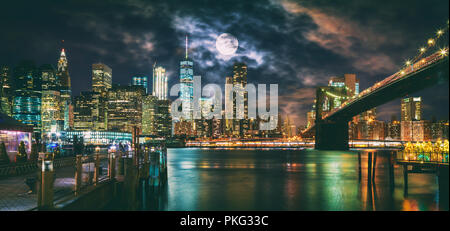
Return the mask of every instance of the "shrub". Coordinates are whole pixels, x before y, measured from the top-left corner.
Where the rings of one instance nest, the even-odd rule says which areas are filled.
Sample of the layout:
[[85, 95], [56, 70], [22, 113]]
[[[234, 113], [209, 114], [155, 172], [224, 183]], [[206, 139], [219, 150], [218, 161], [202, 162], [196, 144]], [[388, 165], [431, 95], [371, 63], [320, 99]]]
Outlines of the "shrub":
[[0, 164], [10, 164], [10, 160], [6, 150], [6, 147], [3, 141], [0, 145]]

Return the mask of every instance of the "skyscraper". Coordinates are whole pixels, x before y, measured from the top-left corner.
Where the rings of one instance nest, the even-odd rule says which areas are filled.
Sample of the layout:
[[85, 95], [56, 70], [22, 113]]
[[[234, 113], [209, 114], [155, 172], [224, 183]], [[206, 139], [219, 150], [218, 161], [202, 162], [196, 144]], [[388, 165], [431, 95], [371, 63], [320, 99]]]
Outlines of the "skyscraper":
[[233, 66], [233, 85], [241, 86], [241, 87], [237, 94], [244, 99], [244, 119], [236, 119], [241, 112], [241, 107], [238, 108], [236, 98], [237, 97], [236, 93], [233, 93], [233, 110], [236, 114], [233, 127], [234, 127], [233, 131], [234, 135], [238, 136], [243, 137], [247, 131], [249, 127], [248, 114], [248, 94], [245, 90], [247, 83], [247, 65], [244, 63], [235, 63]]
[[421, 97], [410, 97], [402, 99], [401, 104], [401, 139], [404, 141], [420, 141], [429, 140], [431, 137], [431, 123], [428, 121], [423, 121], [421, 117]]
[[12, 104], [12, 112], [13, 118], [25, 124], [30, 125], [34, 127], [34, 132], [39, 135], [41, 131], [41, 77], [34, 63], [30, 61], [24, 61], [14, 68], [14, 96]]
[[142, 116], [142, 99], [144, 98], [145, 92], [144, 88], [141, 86], [122, 86], [116, 85], [111, 88], [108, 92], [107, 113], [107, 130], [112, 131], [129, 132], [133, 132], [133, 127], [137, 127], [141, 130]]
[[68, 69], [68, 61], [66, 55], [64, 47], [61, 51], [60, 58], [58, 61], [57, 70], [57, 75], [60, 87], [61, 94], [63, 97], [67, 97], [67, 95], [70, 99], [71, 93], [71, 81]]
[[106, 130], [107, 128], [106, 120], [107, 116], [107, 103], [108, 101], [107, 96], [108, 90], [112, 88], [112, 69], [106, 65], [101, 63], [92, 64], [92, 89], [94, 93], [93, 98], [93, 106], [92, 115], [94, 122], [94, 130]]
[[68, 69], [68, 63], [65, 51], [65, 49], [63, 48], [60, 55], [60, 59], [58, 60], [57, 71], [57, 84], [59, 84], [58, 88], [60, 92], [61, 100], [61, 112], [64, 116], [64, 130], [70, 130], [72, 126], [70, 119], [70, 115], [74, 113], [70, 110], [72, 110], [71, 93], [71, 81]]
[[[225, 118], [224, 131], [225, 136], [232, 136], [233, 134], [233, 126], [234, 120], [229, 118]], [[225, 84], [233, 85], [233, 78], [231, 77], [226, 77]], [[234, 97], [230, 95], [231, 91], [229, 91], [225, 90], [225, 99], [230, 99], [228, 98]], [[232, 101], [233, 105], [233, 117], [234, 115], [234, 100]]]
[[144, 87], [146, 95], [147, 93], [148, 95], [148, 77], [144, 75], [136, 75], [132, 77], [132, 85], [135, 86], [140, 86]]
[[3, 113], [11, 117], [12, 115], [12, 107], [13, 95], [14, 91], [13, 86], [11, 71], [9, 67], [7, 66], [1, 66], [0, 69], [0, 88], [1, 86], [0, 93], [0, 101], [1, 99], [0, 109]]
[[39, 69], [42, 80], [42, 90], [59, 90], [58, 87], [59, 86], [60, 86], [59, 80], [57, 74], [57, 70], [50, 64], [43, 64]]
[[157, 97], [156, 97], [152, 95], [148, 95], [144, 97], [142, 104], [142, 134], [145, 135], [152, 136], [156, 136], [157, 134], [156, 118], [157, 108]]
[[92, 64], [92, 91], [96, 93], [105, 94], [106, 94], [106, 91], [112, 87], [112, 69], [108, 66], [102, 63], [95, 63], [97, 64]]
[[95, 93], [93, 92], [81, 92], [79, 96], [75, 97], [74, 98], [74, 129], [78, 131], [87, 131], [94, 130], [94, 123], [93, 112], [97, 105], [94, 105], [94, 98]]
[[50, 141], [57, 138], [56, 134], [63, 129], [64, 125], [64, 118], [61, 114], [61, 96], [59, 91], [54, 89], [52, 90], [42, 90], [41, 106], [42, 138], [46, 140]]
[[401, 106], [401, 121], [417, 121], [421, 120], [421, 97], [410, 97], [408, 98], [402, 99]]
[[180, 80], [181, 88], [180, 86], [182, 104], [182, 108], [184, 113], [184, 117], [189, 121], [192, 120], [193, 114], [192, 115], [193, 107], [193, 80], [194, 76], [193, 69], [193, 61], [190, 60], [188, 54], [188, 38], [186, 35], [186, 42], [185, 46], [186, 50], [185, 55], [185, 60], [180, 62]]
[[152, 95], [156, 97], [160, 100], [167, 100], [168, 94], [168, 81], [166, 73], [166, 71], [163, 67], [154, 65], [153, 72], [153, 78]]

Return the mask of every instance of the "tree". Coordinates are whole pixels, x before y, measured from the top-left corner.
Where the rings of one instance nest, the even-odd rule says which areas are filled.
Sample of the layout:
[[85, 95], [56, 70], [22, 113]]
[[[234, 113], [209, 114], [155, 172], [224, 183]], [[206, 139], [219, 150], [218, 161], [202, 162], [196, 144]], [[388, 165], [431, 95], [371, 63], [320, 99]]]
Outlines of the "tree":
[[21, 141], [18, 148], [18, 153], [16, 157], [16, 162], [26, 162], [28, 158], [27, 155], [25, 145], [23, 141]]
[[75, 155], [83, 154], [84, 150], [84, 141], [82, 136], [79, 140], [78, 138], [79, 137], [75, 135], [73, 138], [73, 142], [74, 152]]
[[31, 162], [37, 162], [38, 160], [39, 154], [38, 149], [40, 145], [41, 144], [35, 143], [33, 143], [31, 148], [30, 159]]
[[53, 156], [55, 159], [60, 157], [61, 155], [60, 147], [58, 145], [54, 150], [53, 154], [55, 154]]
[[6, 147], [3, 141], [0, 145], [0, 164], [10, 164], [10, 160], [8, 154], [6, 150]]

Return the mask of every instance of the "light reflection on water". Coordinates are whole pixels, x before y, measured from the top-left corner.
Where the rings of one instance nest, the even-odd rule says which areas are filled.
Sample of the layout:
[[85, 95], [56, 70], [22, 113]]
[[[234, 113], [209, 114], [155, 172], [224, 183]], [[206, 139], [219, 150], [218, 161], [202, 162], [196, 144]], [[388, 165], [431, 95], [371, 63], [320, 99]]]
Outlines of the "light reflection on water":
[[390, 187], [387, 156], [380, 152], [378, 156], [375, 184], [370, 188], [367, 183], [367, 155], [362, 155], [362, 181], [358, 177], [358, 159], [357, 152], [303, 150], [262, 150], [168, 149], [168, 185], [163, 194], [162, 210], [178, 210], [184, 211], [203, 210], [324, 210], [328, 211], [361, 210], [438, 210], [438, 187], [435, 175], [421, 174], [410, 174], [409, 181], [409, 195], [404, 197], [402, 168], [396, 167], [395, 171], [395, 188]]

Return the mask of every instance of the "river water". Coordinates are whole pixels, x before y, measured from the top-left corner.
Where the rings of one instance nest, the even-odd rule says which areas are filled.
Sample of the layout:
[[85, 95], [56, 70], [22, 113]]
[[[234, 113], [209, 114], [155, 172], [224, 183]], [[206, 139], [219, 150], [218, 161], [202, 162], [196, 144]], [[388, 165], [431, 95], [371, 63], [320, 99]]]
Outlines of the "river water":
[[187, 148], [168, 150], [168, 182], [166, 187], [161, 190], [156, 209], [174, 211], [218, 210], [222, 211], [231, 210], [269, 210], [344, 211], [425, 210], [439, 210], [439, 196], [437, 178], [434, 174], [409, 174], [408, 195], [404, 194], [403, 172], [401, 167], [395, 166], [394, 186], [390, 185], [388, 159], [389, 151], [378, 151], [376, 176], [374, 185], [370, 187], [367, 183], [367, 151], [362, 151], [362, 176], [360, 181], [358, 174], [358, 158], [357, 151], [284, 150], [280, 149], [258, 150], [231, 150]]

